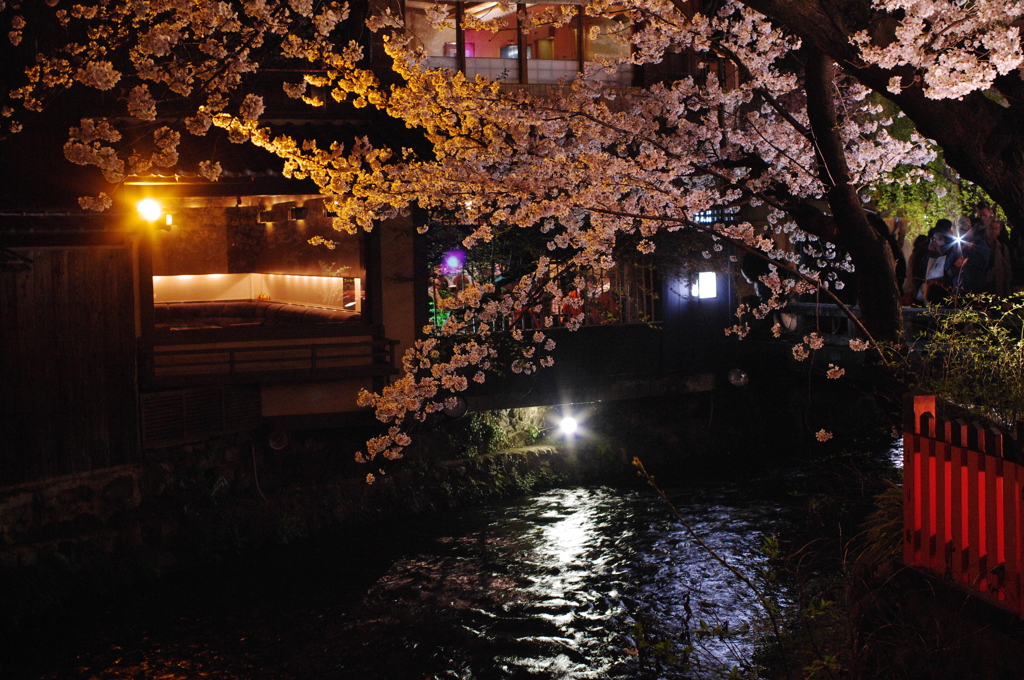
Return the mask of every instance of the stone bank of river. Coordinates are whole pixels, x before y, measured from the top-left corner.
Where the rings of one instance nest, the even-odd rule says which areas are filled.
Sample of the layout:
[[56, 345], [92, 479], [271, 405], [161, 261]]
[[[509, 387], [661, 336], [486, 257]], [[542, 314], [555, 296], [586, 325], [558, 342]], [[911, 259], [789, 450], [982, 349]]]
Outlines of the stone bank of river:
[[[45, 640], [37, 640], [22, 669], [7, 677], [96, 680], [220, 678], [234, 680], [489, 678], [557, 678], [716, 677], [721, 669], [750, 661], [759, 617], [749, 594], [674, 521], [666, 505], [649, 490], [625, 491], [599, 487], [549, 490], [505, 504], [399, 524], [378, 525], [356, 536], [335, 537], [168, 580], [131, 603], [96, 609]], [[675, 490], [671, 495], [683, 515], [724, 558], [750, 571], [765, 561], [760, 548], [764, 535], [789, 532], [799, 521], [797, 508], [758, 498], [747, 489], [719, 486]], [[700, 621], [730, 630], [729, 639], [693, 635]], [[670, 662], [689, 645], [695, 647], [694, 668]]]

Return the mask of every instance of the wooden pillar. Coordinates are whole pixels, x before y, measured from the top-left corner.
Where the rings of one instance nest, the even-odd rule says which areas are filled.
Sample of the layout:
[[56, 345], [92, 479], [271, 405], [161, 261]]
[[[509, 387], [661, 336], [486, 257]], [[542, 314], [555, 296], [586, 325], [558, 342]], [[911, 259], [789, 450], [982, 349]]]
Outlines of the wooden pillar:
[[575, 18], [576, 30], [578, 62], [578, 73], [585, 73], [585, 57], [584, 52], [585, 42], [584, 27], [585, 29], [584, 18], [584, 9], [582, 5], [577, 5], [577, 13]]
[[381, 257], [381, 228], [376, 228], [369, 232], [362, 232], [361, 250], [364, 255], [364, 291], [365, 299], [362, 309], [362, 320], [364, 324], [377, 325], [383, 324], [382, 274]]
[[519, 84], [528, 84], [528, 73], [527, 42], [522, 25], [519, 19], [519, 15], [526, 13], [526, 5], [522, 3], [517, 4], [517, 41], [519, 80]]
[[465, 34], [463, 26], [465, 6], [464, 2], [456, 2], [456, 48], [457, 68], [464, 74], [466, 74]]
[[136, 243], [137, 297], [136, 301], [138, 316], [138, 367], [140, 382], [147, 383], [153, 380], [155, 373], [153, 358], [155, 321], [153, 275], [153, 235], [150, 227], [140, 229]]

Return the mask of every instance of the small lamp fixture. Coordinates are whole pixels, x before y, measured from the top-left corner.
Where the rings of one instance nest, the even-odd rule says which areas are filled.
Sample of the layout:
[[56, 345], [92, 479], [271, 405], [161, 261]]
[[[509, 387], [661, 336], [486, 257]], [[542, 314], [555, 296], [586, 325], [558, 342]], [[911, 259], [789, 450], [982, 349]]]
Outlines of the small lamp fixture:
[[691, 286], [691, 296], [697, 298], [704, 299], [717, 297], [717, 282], [715, 272], [700, 272], [695, 283]]
[[136, 206], [138, 213], [145, 221], [154, 223], [160, 219], [164, 214], [162, 206], [156, 199], [150, 198], [146, 198], [139, 201]]

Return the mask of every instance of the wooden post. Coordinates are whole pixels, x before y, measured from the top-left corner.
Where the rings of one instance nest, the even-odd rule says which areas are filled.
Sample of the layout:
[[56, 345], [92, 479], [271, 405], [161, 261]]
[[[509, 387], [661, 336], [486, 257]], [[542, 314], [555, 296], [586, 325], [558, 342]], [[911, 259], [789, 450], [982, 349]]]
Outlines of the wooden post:
[[949, 463], [948, 448], [944, 442], [937, 441], [933, 438], [929, 438], [929, 448], [935, 463], [935, 491], [934, 496], [936, 509], [935, 514], [935, 537], [936, 549], [932, 567], [937, 573], [945, 575], [948, 567], [948, 555], [950, 538], [949, 517], [950, 494], [949, 487]]
[[916, 564], [930, 568], [934, 564], [936, 552], [934, 521], [935, 508], [933, 487], [934, 483], [934, 458], [928, 445], [928, 439], [916, 435], [918, 445], [915, 452], [919, 472], [916, 484], [918, 491], [917, 495], [919, 506], [918, 510], [919, 516], [920, 547], [917, 555]]
[[529, 83], [528, 66], [528, 53], [527, 55], [528, 44], [518, 15], [527, 13], [527, 8], [526, 4], [521, 3], [516, 5], [517, 9], [517, 42], [519, 79], [519, 83], [525, 85]]
[[926, 395], [909, 393], [904, 396], [904, 432], [918, 434], [922, 432], [921, 427], [921, 417], [927, 413], [932, 414], [933, 418], [937, 416], [936, 403], [936, 397], [933, 395]]
[[585, 37], [584, 33], [585, 27], [583, 5], [578, 5], [575, 19], [576, 29], [576, 45], [578, 56], [578, 62], [577, 67], [580, 74], [585, 73], [585, 58], [584, 54], [585, 44]]
[[[980, 570], [981, 566], [980, 558], [984, 551], [984, 530], [983, 526], [984, 516], [980, 506], [983, 500], [984, 487], [980, 480], [984, 469], [983, 454], [966, 446], [967, 469], [967, 528], [965, 557], [967, 562], [965, 568], [968, 584], [977, 587], [981, 574]], [[966, 423], [958, 420], [955, 428], [962, 433], [961, 443], [970, 438], [970, 429]]]
[[457, 69], [465, 75], [467, 66], [465, 44], [465, 32], [463, 27], [465, 6], [465, 2], [456, 2], [455, 11], [456, 9], [456, 51]]
[[955, 428], [953, 423], [947, 422], [942, 424], [943, 438], [950, 450], [951, 464], [951, 518], [952, 540], [951, 575], [955, 582], [961, 582], [964, 570], [964, 551], [967, 532], [966, 527], [966, 481], [964, 451], [954, 441]]
[[1019, 477], [1020, 467], [1014, 463], [1004, 460], [1003, 465], [1002, 510], [1004, 518], [1003, 528], [1004, 588], [1006, 595], [1006, 604], [1014, 609], [1018, 614], [1022, 613], [1020, 586], [1020, 527], [1018, 510], [1020, 494]]
[[977, 424], [979, 445], [984, 454], [985, 468], [982, 483], [984, 491], [984, 533], [985, 555], [982, 565], [982, 572], [984, 576], [984, 588], [991, 596], [996, 596], [996, 590], [1001, 587], [993, 573], [1003, 562], [1000, 555], [1000, 531], [1002, 524], [1002, 516], [1000, 498], [1001, 459], [998, 432], [992, 428], [986, 428]]
[[914, 434], [912, 402], [907, 402], [911, 405], [905, 411], [905, 418], [909, 419], [909, 423], [905, 422], [903, 456], [904, 460], [903, 509], [904, 521], [903, 560], [906, 565], [914, 565], [916, 556], [915, 545], [919, 540], [919, 521], [917, 484], [919, 475], [916, 462], [918, 458], [916, 450], [919, 438]]

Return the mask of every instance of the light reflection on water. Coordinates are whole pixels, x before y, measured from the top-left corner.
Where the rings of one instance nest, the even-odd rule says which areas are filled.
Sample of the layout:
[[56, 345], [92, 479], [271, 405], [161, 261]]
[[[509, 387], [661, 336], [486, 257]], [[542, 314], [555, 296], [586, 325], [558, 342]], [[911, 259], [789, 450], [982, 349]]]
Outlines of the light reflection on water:
[[895, 438], [888, 454], [889, 459], [896, 470], [903, 470], [903, 438]]
[[[473, 508], [446, 525], [397, 547], [395, 558], [357, 587], [338, 559], [308, 568], [287, 584], [292, 590], [280, 595], [245, 589], [199, 614], [180, 615], [179, 621], [108, 635], [100, 647], [80, 655], [75, 668], [44, 677], [110, 680], [153, 678], [180, 680], [202, 676], [227, 680], [356, 679], [360, 680], [533, 678], [568, 680], [598, 678], [709, 678], [750, 661], [760, 619], [751, 597], [729, 572], [698, 546], [653, 493], [593, 488], [548, 491], [501, 507]], [[751, 572], [766, 560], [759, 549], [764, 535], [791, 527], [784, 508], [730, 488], [688, 489], [672, 494], [673, 501], [703, 539], [731, 563]], [[687, 667], [669, 659], [689, 646], [695, 648], [694, 664]], [[727, 637], [695, 634], [701, 622], [730, 632]], [[358, 562], [360, 545], [340, 547]], [[267, 583], [280, 583], [280, 577], [267, 576]]]
[[[395, 563], [363, 601], [364, 612], [352, 622], [355, 635], [366, 619], [381, 621], [387, 612], [404, 612], [391, 631], [378, 627], [376, 632], [388, 639], [413, 622], [432, 622], [435, 631], [450, 625], [457, 646], [435, 640], [430, 661], [442, 660], [440, 666], [428, 662], [418, 650], [424, 639], [404, 645], [410, 663], [438, 677], [634, 678], [649, 672], [663, 678], [714, 677], [734, 666], [747, 665], [753, 651], [759, 616], [750, 593], [671, 519], [663, 502], [647, 493], [622, 493], [599, 488], [550, 491], [503, 509], [485, 511], [483, 527], [438, 542], [447, 549], [409, 556]], [[675, 493], [674, 500], [699, 534], [726, 559], [750, 572], [765, 561], [760, 549], [763, 535], [781, 529], [780, 508], [744, 498], [739, 492], [715, 491]], [[347, 677], [379, 677], [373, 661], [354, 662]], [[667, 657], [681, 654], [688, 645], [696, 649], [689, 668]], [[695, 631], [702, 623], [723, 630], [721, 635], [700, 636]], [[402, 587], [408, 578], [431, 587], [407, 591]], [[417, 607], [442, 593], [435, 601], [442, 609]]]

